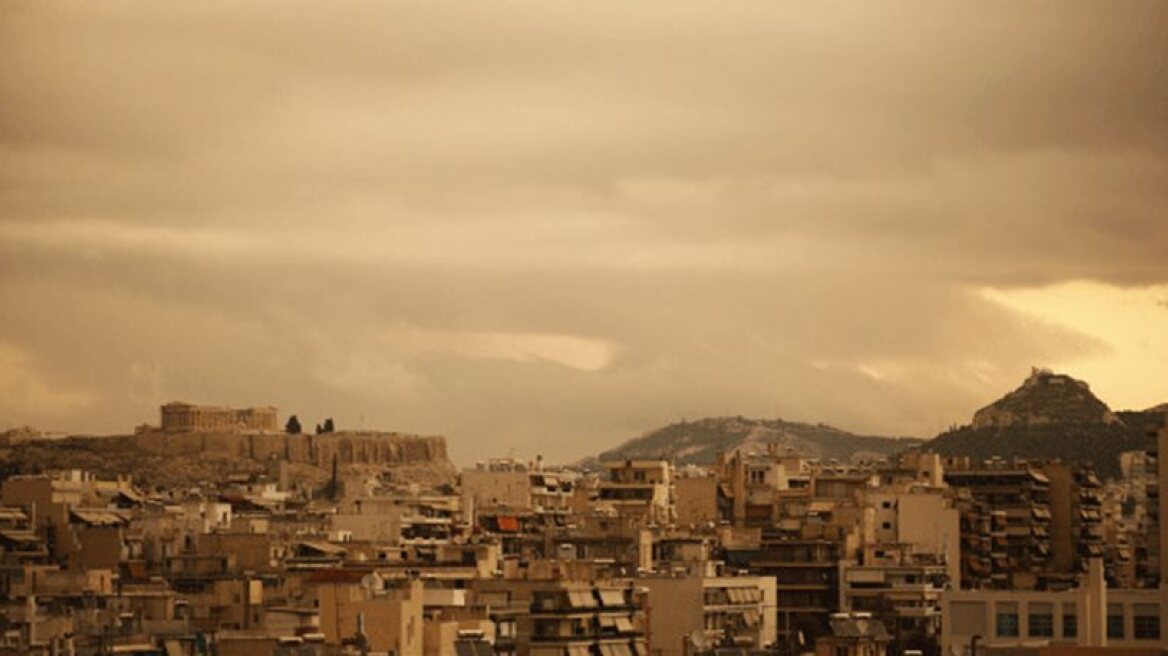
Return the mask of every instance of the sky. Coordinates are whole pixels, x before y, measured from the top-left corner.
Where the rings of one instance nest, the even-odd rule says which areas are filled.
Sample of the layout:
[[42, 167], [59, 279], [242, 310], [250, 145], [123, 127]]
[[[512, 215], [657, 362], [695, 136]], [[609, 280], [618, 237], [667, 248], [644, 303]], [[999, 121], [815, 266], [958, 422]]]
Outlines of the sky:
[[94, 434], [130, 432], [171, 400], [239, 406], [272, 404], [309, 426], [331, 415], [338, 426], [445, 435], [456, 463], [507, 455], [563, 461], [589, 455], [668, 422], [721, 414], [822, 422], [860, 433], [930, 437], [1019, 385], [1034, 365], [1084, 378], [1113, 409], [1145, 408], [1168, 400], [1168, 4], [1161, 2], [802, 3], [268, 2], [133, 3], [110, 0], [99, 3], [9, 2], [0, 7], [0, 426]]

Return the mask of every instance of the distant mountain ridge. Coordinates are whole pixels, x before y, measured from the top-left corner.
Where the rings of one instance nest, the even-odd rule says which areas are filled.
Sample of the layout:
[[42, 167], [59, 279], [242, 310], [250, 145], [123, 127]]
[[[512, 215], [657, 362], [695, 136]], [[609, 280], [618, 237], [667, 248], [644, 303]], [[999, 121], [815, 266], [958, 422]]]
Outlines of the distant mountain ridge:
[[1163, 405], [1143, 411], [1113, 411], [1090, 391], [1089, 385], [1068, 375], [1036, 368], [1020, 387], [975, 413], [971, 424], [945, 432], [925, 444], [924, 448], [946, 455], [967, 456], [976, 460], [999, 456], [1004, 458], [1059, 459], [1067, 462], [1090, 463], [1102, 477], [1113, 478], [1120, 476], [1119, 455], [1125, 451], [1148, 450], [1155, 441], [1149, 434], [1149, 429], [1164, 422]]
[[694, 421], [681, 421], [653, 430], [597, 455], [598, 460], [637, 458], [667, 458], [678, 464], [713, 464], [719, 451], [728, 452], [736, 448], [752, 451], [764, 451], [767, 443], [774, 443], [805, 456], [849, 462], [864, 456], [883, 457], [922, 443], [920, 439], [858, 435], [824, 424], [813, 424], [776, 419], [770, 420], [739, 417], [704, 418]]

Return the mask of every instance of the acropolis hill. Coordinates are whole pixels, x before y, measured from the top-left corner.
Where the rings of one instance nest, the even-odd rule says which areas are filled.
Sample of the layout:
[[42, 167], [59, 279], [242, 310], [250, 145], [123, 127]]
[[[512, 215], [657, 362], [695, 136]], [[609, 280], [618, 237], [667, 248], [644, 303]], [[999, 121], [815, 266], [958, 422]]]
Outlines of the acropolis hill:
[[[291, 464], [294, 475], [310, 481], [326, 479], [334, 461], [342, 468], [369, 467], [399, 470], [403, 478], [442, 479], [452, 476], [454, 469], [447, 456], [446, 439], [441, 436], [422, 436], [379, 431], [345, 430], [320, 434], [290, 434], [276, 429], [275, 408], [237, 410], [184, 404], [163, 405], [160, 427], [142, 426], [132, 435], [74, 437], [52, 440], [24, 439], [13, 445], [7, 459], [9, 466], [23, 472], [45, 469], [83, 468], [100, 473], [131, 472], [145, 482], [190, 482], [222, 480], [227, 475], [262, 471], [274, 463]], [[259, 427], [248, 419], [230, 425], [221, 419], [228, 416], [258, 418]], [[188, 412], [182, 419], [176, 419], [176, 407], [183, 406]]]

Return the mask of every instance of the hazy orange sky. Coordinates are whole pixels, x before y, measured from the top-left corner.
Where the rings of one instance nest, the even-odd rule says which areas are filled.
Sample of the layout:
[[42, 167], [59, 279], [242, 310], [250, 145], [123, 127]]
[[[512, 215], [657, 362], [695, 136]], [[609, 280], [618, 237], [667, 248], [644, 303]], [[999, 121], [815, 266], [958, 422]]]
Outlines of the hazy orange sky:
[[800, 3], [251, 2], [143, 3], [5, 2], [0, 11], [0, 425], [107, 434], [156, 420], [160, 403], [273, 404], [310, 425], [332, 415], [340, 428], [371, 427], [447, 435], [456, 461], [508, 454], [577, 458], [671, 420], [726, 414], [820, 421], [858, 432], [930, 436], [1019, 384], [1035, 364], [1084, 378], [1116, 410], [1168, 402], [1168, 2]]

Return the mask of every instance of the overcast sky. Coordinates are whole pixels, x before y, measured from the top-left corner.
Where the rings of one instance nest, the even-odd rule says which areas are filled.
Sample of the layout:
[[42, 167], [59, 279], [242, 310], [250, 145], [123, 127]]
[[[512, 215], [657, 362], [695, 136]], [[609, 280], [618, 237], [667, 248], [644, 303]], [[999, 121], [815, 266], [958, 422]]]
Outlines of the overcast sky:
[[458, 463], [498, 455], [575, 459], [675, 419], [727, 414], [820, 421], [858, 432], [929, 437], [1018, 385], [1035, 364], [1083, 377], [1114, 408], [1143, 408], [1168, 399], [1168, 2], [800, 3], [268, 2], [105, 2], [5, 2], [0, 14], [0, 425], [113, 434], [157, 419], [157, 405], [172, 400], [234, 405], [273, 404], [310, 425], [332, 415], [340, 428], [378, 428], [446, 435]]

